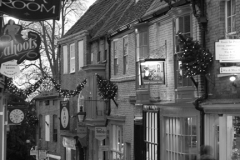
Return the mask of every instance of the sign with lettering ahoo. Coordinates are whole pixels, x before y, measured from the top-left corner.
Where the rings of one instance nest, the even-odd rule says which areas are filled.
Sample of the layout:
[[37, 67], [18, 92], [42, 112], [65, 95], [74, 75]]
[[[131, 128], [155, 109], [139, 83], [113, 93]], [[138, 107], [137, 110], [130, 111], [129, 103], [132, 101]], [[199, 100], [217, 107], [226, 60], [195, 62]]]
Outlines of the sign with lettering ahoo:
[[0, 8], [0, 12], [16, 18], [19, 19], [21, 19], [27, 21], [41, 21], [50, 19], [54, 19], [59, 20], [60, 14], [61, 2], [63, 1], [59, 0], [2, 0], [1, 3]]
[[39, 35], [37, 33], [33, 32], [28, 32], [28, 38], [23, 40], [21, 32], [22, 30], [22, 26], [20, 25], [15, 24], [14, 20], [9, 20], [7, 24], [4, 26], [3, 31], [3, 35], [0, 36], [0, 64], [10, 61], [15, 60], [17, 60], [17, 64], [21, 63], [25, 60], [35, 60], [39, 58], [40, 57], [39, 48], [41, 43], [41, 39]]
[[216, 60], [218, 60], [223, 63], [234, 62], [240, 62], [240, 39], [225, 39], [223, 40], [218, 41], [220, 42], [215, 42], [215, 48]]
[[106, 131], [107, 133], [106, 127], [95, 127], [95, 138], [99, 140], [100, 140], [100, 141], [105, 139], [107, 134]]

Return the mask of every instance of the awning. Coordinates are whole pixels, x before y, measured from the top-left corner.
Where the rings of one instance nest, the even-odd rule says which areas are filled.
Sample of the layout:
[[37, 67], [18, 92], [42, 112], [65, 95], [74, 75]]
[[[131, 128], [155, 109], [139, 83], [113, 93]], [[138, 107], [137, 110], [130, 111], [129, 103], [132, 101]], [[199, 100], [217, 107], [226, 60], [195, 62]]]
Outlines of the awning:
[[67, 137], [63, 137], [63, 142], [62, 142], [64, 147], [76, 150], [76, 140], [73, 138]]

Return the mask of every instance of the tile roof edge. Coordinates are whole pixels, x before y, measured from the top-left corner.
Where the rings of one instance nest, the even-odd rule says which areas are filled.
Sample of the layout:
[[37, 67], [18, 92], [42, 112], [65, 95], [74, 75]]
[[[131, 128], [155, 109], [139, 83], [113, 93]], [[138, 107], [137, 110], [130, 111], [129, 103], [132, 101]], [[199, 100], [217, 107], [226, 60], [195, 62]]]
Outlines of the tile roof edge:
[[74, 34], [71, 34], [62, 38], [61, 37], [58, 41], [58, 44], [61, 43], [66, 40], [75, 36], [80, 35], [88, 35], [88, 33], [89, 35], [88, 30], [82, 30]]

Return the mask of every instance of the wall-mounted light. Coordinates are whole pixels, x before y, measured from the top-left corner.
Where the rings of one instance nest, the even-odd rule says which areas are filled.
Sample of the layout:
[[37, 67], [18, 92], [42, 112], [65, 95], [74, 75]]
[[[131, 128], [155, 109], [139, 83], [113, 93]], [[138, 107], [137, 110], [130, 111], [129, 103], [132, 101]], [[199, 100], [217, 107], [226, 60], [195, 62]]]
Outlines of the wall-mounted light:
[[236, 79], [236, 77], [237, 76], [233, 75], [229, 77], [229, 79], [232, 85], [237, 88], [237, 84], [235, 83]]

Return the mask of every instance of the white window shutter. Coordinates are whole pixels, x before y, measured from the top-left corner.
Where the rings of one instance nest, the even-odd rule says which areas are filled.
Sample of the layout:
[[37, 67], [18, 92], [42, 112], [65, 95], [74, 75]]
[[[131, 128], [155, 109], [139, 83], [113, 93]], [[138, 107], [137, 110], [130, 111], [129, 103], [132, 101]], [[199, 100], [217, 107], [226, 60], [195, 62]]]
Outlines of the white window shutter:
[[74, 43], [70, 45], [70, 73], [74, 73], [75, 71], [75, 44]]
[[64, 74], [68, 73], [68, 55], [67, 46], [63, 46], [63, 72]]
[[45, 115], [45, 141], [50, 141], [50, 115]]
[[83, 41], [84, 40], [78, 42], [78, 49], [79, 63], [79, 70], [81, 70], [81, 67], [85, 66], [84, 65], [84, 52]]

